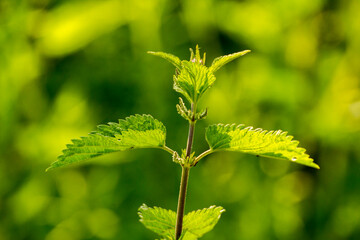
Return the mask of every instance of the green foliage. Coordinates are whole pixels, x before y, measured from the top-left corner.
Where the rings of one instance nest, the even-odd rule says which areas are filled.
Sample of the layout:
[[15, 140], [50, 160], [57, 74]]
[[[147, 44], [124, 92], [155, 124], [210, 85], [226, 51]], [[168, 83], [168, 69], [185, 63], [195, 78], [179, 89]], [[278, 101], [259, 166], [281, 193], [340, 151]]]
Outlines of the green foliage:
[[181, 69], [181, 61], [177, 56], [167, 53], [162, 52], [158, 52], [148, 51], [148, 53], [152, 55], [161, 57], [173, 64], [177, 69]]
[[155, 207], [151, 208], [144, 204], [139, 208], [138, 213], [140, 218], [140, 222], [144, 224], [144, 226], [154, 232], [163, 237], [174, 239], [175, 229], [176, 217], [176, 213], [170, 210], [167, 210], [159, 207]]
[[189, 155], [186, 154], [186, 149], [182, 149], [181, 156], [176, 152], [174, 152], [173, 157], [173, 161], [181, 165], [182, 166], [186, 167], [190, 167], [190, 168], [196, 165], [197, 161], [196, 163], [197, 158], [195, 156], [195, 152], [193, 152]]
[[178, 114], [184, 118], [185, 119], [189, 121], [194, 117], [192, 111], [187, 108], [182, 98], [180, 96], [179, 100], [179, 104], [176, 105], [177, 110]]
[[305, 148], [298, 148], [299, 141], [292, 140], [292, 136], [287, 135], [287, 133], [280, 130], [272, 131], [263, 130], [259, 128], [255, 129], [251, 127], [244, 127], [244, 125], [236, 125], [234, 124], [230, 125], [218, 124], [209, 126], [206, 131], [206, 138], [211, 150], [215, 151], [219, 150], [232, 151], [237, 151], [261, 156], [288, 160], [315, 168], [320, 168], [317, 164], [313, 163], [313, 159], [310, 158], [308, 154], [305, 153]]
[[[225, 210], [221, 207], [211, 206], [211, 207], [200, 210], [190, 212], [184, 217], [183, 228], [183, 233], [180, 239], [187, 240], [195, 240], [201, 237], [206, 233], [212, 230], [217, 223], [221, 216], [221, 215]], [[144, 225], [147, 228], [158, 234], [166, 239], [174, 239], [175, 228], [176, 218], [176, 213], [170, 210], [163, 209], [158, 207], [151, 208], [144, 204], [139, 208], [139, 213], [140, 220]]]
[[229, 62], [239, 57], [244, 55], [250, 51], [248, 50], [216, 58], [213, 62], [211, 68], [205, 66], [206, 56], [205, 52], [202, 59], [200, 53], [199, 47], [197, 45], [196, 48], [195, 55], [193, 51], [190, 47], [191, 56], [189, 61], [186, 60], [180, 61], [179, 58], [171, 54], [160, 52], [148, 52], [153, 55], [162, 57], [170, 62], [177, 68], [174, 77], [174, 84], [173, 86], [174, 90], [182, 94], [190, 103], [194, 103], [196, 104], [201, 97], [214, 83], [216, 79], [214, 73], [216, 71], [224, 65]]
[[252, 51], [248, 50], [244, 50], [246, 51], [243, 51], [219, 57], [214, 59], [210, 68], [209, 67], [210, 71], [215, 72], [221, 68], [221, 67], [230, 62], [241, 56], [242, 56]]
[[[201, 105], [209, 107], [208, 125], [215, 123], [232, 123], [246, 123], [270, 130], [279, 128], [294, 136], [315, 160], [323, 165], [321, 172], [300, 168], [288, 162], [262, 158], [257, 161], [245, 161], [250, 155], [232, 153], [226, 157], [243, 157], [243, 161], [221, 163], [224, 152], [219, 152], [205, 163], [199, 163], [193, 175], [213, 183], [195, 187], [199, 183], [190, 177], [191, 189], [197, 191], [188, 202], [192, 206], [213, 200], [227, 199], [226, 224], [218, 224], [211, 235], [205, 235], [203, 239], [261, 239], [272, 240], [295, 239], [360, 239], [360, 156], [359, 51], [360, 45], [359, 0], [340, 1], [267, 1], [183, 1], [180, 6], [172, 1], [149, 1], [140, 5], [138, 1], [103, 0], [74, 1], [32, 0], [28, 1], [0, 0], [0, 203], [0, 239], [54, 240], [59, 239], [146, 239], [147, 230], [140, 229], [142, 224], [126, 220], [139, 207], [137, 201], [131, 201], [143, 191], [155, 193], [147, 201], [159, 206], [174, 206], [176, 199], [162, 196], [173, 194], [175, 189], [167, 192], [177, 178], [176, 165], [156, 150], [143, 150], [103, 155], [115, 160], [112, 166], [96, 162], [67, 170], [59, 169], [53, 174], [42, 174], [39, 170], [44, 169], [52, 162], [71, 139], [85, 136], [106, 118], [112, 121], [137, 113], [150, 113], [159, 120], [166, 120], [167, 136], [166, 141], [178, 149], [185, 148], [186, 132], [173, 108], [176, 103], [165, 89], [171, 87], [173, 78], [157, 71], [176, 68], [164, 61], [144, 54], [148, 50], [169, 51], [188, 60], [186, 44], [201, 41], [202, 49], [208, 48], [206, 64], [210, 66], [215, 57], [247, 49], [255, 53], [238, 59], [214, 73], [222, 89], [210, 89]], [[194, 142], [199, 150], [208, 147], [198, 128]], [[161, 163], [161, 170], [139, 172], [139, 168]], [[98, 209], [105, 210], [120, 221], [114, 223], [112, 218], [98, 213]], [[171, 176], [163, 183], [159, 174], [164, 172]], [[137, 159], [142, 161], [123, 163], [122, 159]], [[262, 196], [273, 192], [265, 202]], [[261, 176], [271, 176], [271, 181], [265, 180]]]
[[165, 147], [166, 130], [163, 124], [149, 115], [135, 115], [126, 118], [125, 120], [119, 120], [119, 123], [115, 123], [111, 122], [106, 125], [99, 125], [96, 131], [90, 133], [88, 137], [82, 137], [79, 139], [72, 140], [72, 144], [67, 145], [67, 149], [63, 150], [63, 155], [59, 156], [57, 161], [51, 164], [51, 165], [47, 170], [68, 165], [82, 161], [108, 153], [136, 148], [160, 148]]
[[181, 62], [182, 66], [180, 73], [174, 76], [174, 90], [182, 94], [191, 102], [196, 103], [201, 96], [212, 86], [216, 79], [213, 73], [205, 66], [198, 62], [186, 61], [185, 60]]
[[242, 125], [226, 125], [222, 124], [212, 125], [207, 128], [205, 138], [211, 148], [196, 157], [192, 149], [195, 125], [198, 120], [204, 119], [207, 115], [207, 108], [201, 111], [197, 111], [197, 103], [202, 96], [214, 83], [216, 79], [214, 73], [227, 63], [249, 52], [248, 50], [216, 58], [209, 68], [205, 66], [206, 54], [201, 58], [199, 47], [196, 45], [196, 52], [190, 49], [191, 55], [190, 60], [181, 60], [174, 55], [161, 52], [149, 52], [150, 54], [164, 58], [176, 67], [173, 89], [187, 98], [191, 105], [191, 109], [187, 108], [181, 97], [177, 108], [179, 115], [189, 121], [189, 132], [186, 150], [182, 150], [181, 156], [175, 151], [165, 146], [166, 130], [163, 124], [149, 115], [137, 115], [129, 117], [116, 123], [109, 123], [105, 125], [101, 125], [87, 137], [73, 140], [73, 144], [68, 145], [61, 156], [47, 169], [52, 169], [81, 161], [108, 153], [136, 148], [160, 148], [172, 154], [174, 161], [182, 166], [182, 178], [180, 188], [178, 213], [157, 207], [150, 208], [144, 204], [139, 209], [140, 220], [145, 227], [160, 235], [163, 239], [174, 240], [180, 239], [185, 240], [196, 240], [214, 228], [224, 210], [222, 207], [211, 206], [210, 208], [194, 211], [184, 215], [187, 182], [190, 168], [196, 165], [203, 157], [216, 151], [237, 151], [266, 157], [284, 159], [315, 168], [319, 168], [305, 152], [305, 149], [298, 147], [299, 142], [292, 140], [293, 136], [288, 136], [287, 132], [256, 129]]
[[205, 119], [207, 116], [207, 108], [206, 108], [201, 111], [200, 111], [197, 113], [192, 112], [191, 109], [188, 109], [182, 99], [183, 98], [179, 98], [179, 104], [176, 105], [177, 110], [178, 114], [184, 118], [185, 119], [191, 122], [191, 121], [195, 121]]
[[221, 214], [226, 210], [220, 206], [210, 206], [212, 207], [202, 209], [202, 210], [193, 211], [187, 214], [184, 218], [184, 230], [186, 231], [186, 235], [184, 236], [189, 236], [189, 239], [196, 239], [201, 237], [206, 233], [210, 231], [214, 228], [221, 216]]

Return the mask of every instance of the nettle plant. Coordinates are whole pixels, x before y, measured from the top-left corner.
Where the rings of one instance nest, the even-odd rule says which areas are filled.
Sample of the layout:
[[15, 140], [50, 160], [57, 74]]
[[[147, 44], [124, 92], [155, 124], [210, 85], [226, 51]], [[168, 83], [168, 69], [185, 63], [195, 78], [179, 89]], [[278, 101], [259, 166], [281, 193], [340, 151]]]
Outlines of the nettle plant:
[[79, 162], [108, 153], [139, 148], [156, 148], [164, 150], [172, 155], [172, 160], [181, 166], [182, 171], [178, 202], [177, 212], [156, 207], [149, 207], [144, 204], [139, 208], [138, 213], [141, 221], [145, 227], [160, 235], [162, 239], [175, 240], [179, 239], [186, 240], [198, 239], [214, 228], [224, 210], [221, 206], [215, 206], [191, 212], [184, 216], [185, 202], [190, 169], [206, 156], [212, 153], [220, 151], [234, 151], [252, 154], [258, 156], [287, 160], [319, 169], [303, 148], [298, 147], [299, 142], [281, 130], [273, 131], [233, 124], [219, 124], [211, 125], [206, 129], [205, 138], [209, 146], [208, 150], [196, 156], [192, 149], [196, 122], [203, 119], [207, 116], [207, 108], [198, 112], [197, 107], [199, 101], [203, 95], [214, 83], [216, 79], [214, 73], [227, 63], [249, 52], [248, 50], [216, 58], [209, 67], [205, 66], [206, 53], [201, 58], [199, 48], [197, 45], [195, 53], [190, 49], [191, 54], [190, 61], [182, 60], [171, 54], [160, 52], [148, 52], [151, 54], [165, 59], [175, 66], [175, 74], [173, 78], [173, 89], [183, 95], [190, 105], [188, 108], [181, 97], [176, 107], [179, 114], [190, 123], [186, 148], [180, 154], [173, 150], [166, 145], [166, 128], [161, 122], [148, 115], [133, 115], [117, 123], [111, 122], [106, 125], [99, 125], [96, 131], [91, 132], [88, 136], [73, 140], [58, 158], [47, 170], [56, 168]]

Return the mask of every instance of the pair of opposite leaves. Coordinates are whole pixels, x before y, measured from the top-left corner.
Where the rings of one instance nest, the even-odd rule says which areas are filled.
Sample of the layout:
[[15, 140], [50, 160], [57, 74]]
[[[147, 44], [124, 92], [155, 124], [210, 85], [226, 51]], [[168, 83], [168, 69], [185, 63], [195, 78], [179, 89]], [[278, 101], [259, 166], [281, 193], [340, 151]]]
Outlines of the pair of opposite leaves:
[[[137, 148], [156, 148], [163, 149], [171, 153], [175, 152], [165, 145], [166, 135], [166, 128], [161, 122], [148, 115], [140, 115], [136, 114], [118, 122], [118, 123], [111, 122], [106, 125], [99, 125], [96, 131], [91, 132], [88, 136], [72, 140], [72, 144], [68, 144], [62, 155], [46, 170], [48, 170], [79, 162], [108, 153]], [[273, 131], [263, 130], [259, 128], [245, 127], [244, 125], [226, 124], [216, 124], [208, 127], [205, 136], [210, 148], [209, 153], [222, 150], [227, 151], [237, 151], [262, 156], [288, 160], [318, 169], [320, 167], [305, 153], [305, 149], [298, 147], [299, 142], [291, 139], [294, 138], [281, 130]], [[248, 50], [219, 57], [215, 59], [210, 67], [205, 66], [206, 54], [201, 58], [199, 49], [197, 45], [195, 53], [191, 49], [191, 56], [189, 61], [185, 60], [182, 61], [177, 57], [171, 54], [160, 52], [149, 52], [149, 53], [166, 59], [176, 67], [176, 73], [174, 76], [174, 89], [181, 94], [191, 103], [196, 105], [197, 102], [205, 92], [208, 89], [214, 84], [215, 79], [214, 73], [224, 65], [229, 62], [251, 51]]]
[[[73, 144], [68, 144], [63, 153], [47, 170], [60, 167], [79, 162], [108, 153], [137, 148], [157, 148], [162, 149], [178, 156], [176, 152], [166, 146], [166, 128], [161, 122], [148, 115], [134, 115], [115, 123], [111, 122], [106, 125], [99, 125], [96, 130], [87, 136], [72, 140]], [[288, 160], [315, 168], [319, 168], [308, 155], [303, 148], [298, 147], [299, 142], [292, 140], [293, 137], [282, 131], [270, 131], [232, 124], [217, 124], [209, 126], [206, 130], [205, 136], [210, 148], [202, 157], [210, 153], [221, 150], [228, 151], [236, 151], [268, 157]], [[205, 53], [202, 59], [197, 45], [195, 55], [191, 49], [190, 61], [182, 61], [174, 55], [160, 52], [148, 52], [154, 55], [162, 57], [172, 63], [177, 68], [174, 77], [174, 89], [181, 94], [192, 104], [196, 104], [203, 94], [212, 86], [216, 79], [214, 73], [227, 63], [249, 52], [248, 50], [216, 58], [208, 69], [205, 65]], [[212, 207], [188, 213], [184, 219], [184, 227], [180, 240], [196, 240], [212, 229], [218, 221], [224, 208], [213, 206]], [[146, 227], [166, 239], [174, 240], [175, 212], [157, 207], [152, 208], [142, 205], [139, 209], [140, 220]], [[179, 114], [186, 118], [186, 110]]]

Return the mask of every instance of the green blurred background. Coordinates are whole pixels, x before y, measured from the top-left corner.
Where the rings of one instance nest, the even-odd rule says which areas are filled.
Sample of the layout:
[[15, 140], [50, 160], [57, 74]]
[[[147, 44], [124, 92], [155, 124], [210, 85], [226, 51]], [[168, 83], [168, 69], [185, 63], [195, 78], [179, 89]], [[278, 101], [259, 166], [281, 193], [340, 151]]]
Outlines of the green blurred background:
[[179, 152], [186, 144], [187, 124], [176, 112], [175, 106], [179, 95], [172, 90], [173, 67], [163, 60], [146, 54], [148, 50], [171, 52], [186, 60], [189, 56], [189, 48], [199, 44], [202, 50], [207, 52], [208, 65], [214, 57], [251, 48], [251, 53], [229, 64], [217, 73], [217, 81], [200, 102], [200, 108], [208, 106], [209, 112], [207, 119], [198, 123], [195, 138], [195, 152], [199, 153], [208, 148], [204, 138], [204, 127], [214, 123], [242, 123], [266, 129], [286, 129], [298, 139], [320, 166], [320, 171], [283, 161], [266, 159], [235, 153], [217, 153], [205, 158], [191, 171], [186, 210], [190, 211], [215, 204], [223, 206], [227, 210], [213, 231], [202, 238], [207, 239], [292, 239], [296, 240], [313, 239], [360, 239], [360, 150], [359, 146], [360, 112], [360, 0], [281, 0], [231, 1], [199, 0], [193, 1], [141, 0], [0, 0], [0, 240], [44, 239], [50, 240], [115, 239], [156, 239], [155, 235], [138, 223], [137, 208], [143, 203], [175, 210], [179, 185], [180, 169], [166, 152], [158, 150], [138, 150], [99, 157], [80, 166], [44, 173], [45, 168], [56, 159], [70, 139], [84, 136], [98, 125], [137, 113], [148, 113], [163, 122], [167, 128], [167, 144]]

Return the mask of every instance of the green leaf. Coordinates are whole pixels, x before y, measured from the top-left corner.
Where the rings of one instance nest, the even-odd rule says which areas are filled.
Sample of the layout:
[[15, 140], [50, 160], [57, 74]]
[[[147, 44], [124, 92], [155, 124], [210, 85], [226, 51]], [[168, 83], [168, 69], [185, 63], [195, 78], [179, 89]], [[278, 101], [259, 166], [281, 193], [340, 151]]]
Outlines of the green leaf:
[[[206, 233], [212, 230], [218, 221], [221, 215], [225, 210], [221, 207], [212, 206], [201, 210], [194, 211], [189, 213], [184, 217], [183, 224], [183, 232], [180, 239], [185, 240], [195, 240], [201, 237]], [[166, 239], [174, 239], [175, 234], [176, 214], [174, 211], [164, 209], [157, 207], [152, 208], [147, 206], [148, 205], [143, 204], [139, 209], [140, 222], [142, 222], [146, 228], [147, 228], [158, 234], [162, 237]]]
[[72, 144], [67, 145], [67, 149], [63, 150], [63, 153], [47, 170], [68, 165], [86, 160], [95, 157], [108, 153], [126, 150], [136, 148], [160, 148], [165, 146], [166, 130], [163, 124], [149, 115], [135, 115], [128, 117], [124, 120], [119, 120], [119, 123], [108, 123], [108, 125], [99, 125], [96, 131], [90, 133], [88, 137], [82, 137], [79, 139], [72, 140]]
[[240, 125], [236, 126], [235, 124], [230, 125], [218, 124], [209, 126], [206, 131], [206, 138], [211, 150], [215, 151], [220, 150], [233, 151], [237, 151], [266, 157], [283, 159], [319, 169], [319, 166], [313, 162], [309, 155], [305, 153], [306, 149], [298, 147], [299, 141], [292, 140], [292, 136], [287, 135], [287, 133], [280, 130], [272, 131], [263, 130], [259, 128], [255, 129], [251, 127], [244, 127], [244, 125]]
[[153, 55], [162, 57], [172, 63], [176, 68], [176, 72], [174, 76], [174, 84], [173, 86], [174, 90], [180, 93], [185, 96], [187, 100], [191, 103], [196, 103], [203, 94], [212, 86], [216, 79], [213, 73], [227, 63], [251, 51], [248, 50], [216, 58], [213, 62], [211, 67], [206, 67], [205, 64], [206, 57], [206, 53], [203, 54], [203, 58], [201, 59], [200, 50], [197, 44], [195, 52], [190, 48], [191, 57], [189, 61], [184, 60], [182, 61], [177, 57], [171, 54], [160, 52], [147, 52]]
[[206, 233], [212, 230], [217, 223], [221, 216], [221, 215], [225, 210], [224, 208], [215, 206], [210, 206], [212, 207], [202, 209], [202, 210], [193, 211], [187, 214], [184, 218], [183, 228], [185, 232], [184, 240], [186, 239], [187, 240], [196, 239], [201, 237]]
[[168, 61], [173, 64], [176, 68], [181, 69], [181, 61], [177, 56], [167, 53], [162, 52], [158, 52], [148, 51], [149, 54], [156, 56], [158, 56]]
[[175, 212], [157, 207], [152, 207], [154, 208], [149, 207], [145, 204], [144, 204], [139, 208], [138, 213], [140, 218], [140, 222], [147, 228], [152, 231], [167, 239], [174, 239], [175, 234], [176, 214]]
[[213, 73], [205, 66], [201, 64], [195, 62], [189, 61], [185, 61], [180, 62], [182, 67], [179, 75], [174, 75], [174, 90], [182, 94], [191, 102], [197, 102], [198, 100], [205, 92], [208, 89], [212, 86], [216, 79]]
[[239, 52], [223, 56], [216, 58], [212, 63], [211, 67], [210, 68], [209, 67], [210, 71], [215, 72], [221, 68], [221, 67], [237, 58], [246, 54], [252, 51], [248, 50], [245, 50], [240, 52]]

